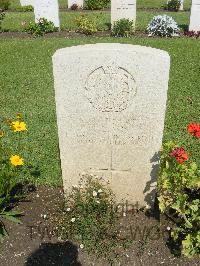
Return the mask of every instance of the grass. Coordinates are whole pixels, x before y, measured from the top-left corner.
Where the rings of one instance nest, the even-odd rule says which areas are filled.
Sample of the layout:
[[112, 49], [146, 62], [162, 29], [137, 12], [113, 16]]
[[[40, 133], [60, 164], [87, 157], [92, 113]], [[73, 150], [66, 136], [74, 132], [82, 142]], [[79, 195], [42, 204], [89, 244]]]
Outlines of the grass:
[[[160, 8], [168, 1], [164, 0], [137, 0], [137, 7], [140, 8]], [[21, 6], [20, 4], [20, 0], [12, 0], [11, 3], [11, 9], [15, 9]], [[63, 8], [64, 6], [66, 9], [67, 5], [67, 0], [59, 0], [59, 6]], [[190, 8], [191, 2], [191, 0], [185, 0], [185, 1], [184, 5], [186, 10]]]
[[200, 146], [200, 142], [194, 139], [186, 133], [186, 126], [189, 122], [194, 121], [199, 122], [200, 112], [200, 102], [199, 93], [200, 89], [199, 76], [200, 63], [199, 59], [200, 53], [200, 43], [198, 40], [185, 38], [168, 39], [150, 38], [136, 38], [127, 39], [86, 37], [74, 39], [57, 38], [47, 39], [43, 38], [27, 40], [11, 39], [1, 39], [0, 46], [0, 52], [2, 56], [0, 67], [0, 74], [1, 115], [11, 117], [17, 112], [23, 112], [29, 128], [28, 134], [25, 140], [25, 157], [27, 161], [33, 161], [40, 166], [41, 171], [41, 175], [36, 181], [41, 184], [57, 185], [61, 183], [61, 176], [57, 132], [54, 93], [52, 67], [52, 56], [57, 49], [74, 45], [103, 42], [115, 42], [128, 43], [149, 46], [161, 49], [168, 51], [171, 57], [171, 68], [168, 97], [168, 105], [167, 110], [164, 136], [164, 140], [180, 140], [185, 146], [189, 146], [190, 154], [200, 167], [200, 158], [199, 154]]
[[[11, 12], [6, 14], [5, 18], [2, 24], [2, 30], [7, 31], [22, 31], [23, 29], [22, 22], [26, 21], [27, 24], [31, 21], [34, 21], [34, 14], [31, 12]], [[76, 30], [77, 26], [75, 20], [77, 18], [83, 13], [81, 12], [60, 12], [61, 30]], [[141, 11], [141, 10], [137, 12], [136, 30], [144, 31], [150, 21], [155, 15], [162, 14], [166, 14], [166, 12], [150, 11], [152, 12], [146, 11]], [[110, 22], [110, 12], [91, 12], [86, 15], [92, 20], [95, 20], [97, 24], [99, 30], [107, 30]], [[189, 16], [190, 16], [189, 12], [167, 12], [167, 14], [175, 19], [179, 25], [189, 25]]]

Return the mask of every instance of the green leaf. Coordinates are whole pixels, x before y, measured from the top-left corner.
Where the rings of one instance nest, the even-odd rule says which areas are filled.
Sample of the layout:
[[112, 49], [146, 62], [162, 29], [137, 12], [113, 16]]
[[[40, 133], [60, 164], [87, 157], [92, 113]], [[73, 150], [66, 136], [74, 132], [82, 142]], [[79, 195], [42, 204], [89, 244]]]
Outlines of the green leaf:
[[0, 213], [0, 216], [5, 219], [9, 220], [15, 223], [21, 224], [22, 222], [17, 218], [15, 217], [17, 216], [21, 216], [22, 214], [22, 213], [18, 211], [14, 211], [6, 212], [4, 211]]

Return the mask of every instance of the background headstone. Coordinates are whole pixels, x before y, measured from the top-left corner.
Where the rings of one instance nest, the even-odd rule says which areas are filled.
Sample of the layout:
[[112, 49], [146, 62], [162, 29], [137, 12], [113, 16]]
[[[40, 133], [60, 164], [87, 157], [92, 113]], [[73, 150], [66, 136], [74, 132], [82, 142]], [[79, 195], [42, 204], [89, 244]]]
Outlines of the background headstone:
[[136, 0], [111, 0], [111, 23], [112, 25], [117, 21], [124, 18], [129, 20], [134, 21], [134, 25], [135, 25], [136, 17]]
[[192, 4], [191, 11], [190, 20], [189, 31], [200, 31], [200, 0], [192, 0]]
[[21, 6], [30, 6], [28, 5], [34, 6], [34, 0], [20, 0]]
[[56, 27], [60, 27], [59, 16], [59, 9], [58, 0], [34, 0], [34, 6], [35, 22], [39, 22], [37, 21], [41, 18], [45, 18], [49, 21], [53, 22]]
[[83, 8], [84, 0], [68, 0], [68, 8], [70, 8], [74, 5], [72, 4], [77, 4], [79, 8]]
[[77, 185], [81, 174], [86, 173], [94, 174], [109, 180], [111, 187], [116, 195], [118, 203], [123, 199], [134, 203], [138, 201], [141, 206], [147, 202], [151, 204], [154, 199], [158, 165], [158, 152], [162, 144], [162, 140], [166, 105], [170, 62], [168, 52], [147, 47], [122, 44], [95, 44], [61, 49], [56, 52], [53, 57], [54, 79], [60, 152], [64, 189], [68, 194], [73, 185]]
[[179, 9], [181, 11], [185, 10], [184, 9], [184, 0], [181, 0], [181, 5]]

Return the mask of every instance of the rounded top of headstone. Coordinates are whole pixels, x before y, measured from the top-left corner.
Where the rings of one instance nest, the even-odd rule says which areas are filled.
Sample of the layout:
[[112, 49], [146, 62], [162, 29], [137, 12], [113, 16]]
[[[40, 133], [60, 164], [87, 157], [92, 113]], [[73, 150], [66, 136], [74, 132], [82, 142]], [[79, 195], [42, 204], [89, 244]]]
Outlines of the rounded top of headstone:
[[169, 56], [168, 52], [158, 49], [150, 47], [129, 44], [109, 43], [99, 43], [95, 44], [91, 44], [81, 45], [63, 48], [56, 51], [53, 57], [63, 57], [64, 55], [68, 55], [73, 53], [82, 52], [92, 52], [97, 51], [95, 52], [102, 51], [119, 51], [132, 52], [144, 54], [165, 58], [166, 60], [170, 60], [170, 56]]

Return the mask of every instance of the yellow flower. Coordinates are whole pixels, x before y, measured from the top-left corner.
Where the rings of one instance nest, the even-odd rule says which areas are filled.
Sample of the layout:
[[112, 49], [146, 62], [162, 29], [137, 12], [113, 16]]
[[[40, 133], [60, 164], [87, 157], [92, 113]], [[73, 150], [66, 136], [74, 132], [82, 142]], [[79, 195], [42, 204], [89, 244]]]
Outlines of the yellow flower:
[[24, 165], [24, 161], [22, 157], [21, 159], [21, 157], [17, 155], [13, 155], [10, 157], [10, 161], [12, 165], [16, 166], [20, 166]]
[[4, 136], [4, 133], [1, 129], [0, 132], [0, 138]]
[[26, 131], [27, 130], [26, 125], [26, 123], [25, 122], [15, 121], [11, 123], [11, 127], [14, 132]]

